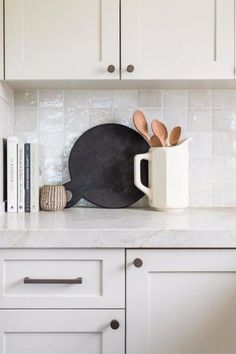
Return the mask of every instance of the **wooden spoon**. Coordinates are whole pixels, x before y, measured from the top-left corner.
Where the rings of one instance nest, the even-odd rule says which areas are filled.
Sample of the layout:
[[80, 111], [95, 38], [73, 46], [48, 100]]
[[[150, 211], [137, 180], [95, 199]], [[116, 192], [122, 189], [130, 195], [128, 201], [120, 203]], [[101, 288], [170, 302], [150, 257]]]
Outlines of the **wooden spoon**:
[[170, 135], [169, 141], [171, 146], [175, 146], [178, 142], [180, 138], [181, 132], [181, 127], [179, 126], [175, 127], [174, 127], [171, 132]]
[[155, 118], [152, 122], [152, 130], [154, 134], [155, 135], [159, 138], [162, 143], [163, 146], [168, 146], [167, 140], [168, 138], [168, 132], [166, 126], [160, 121], [156, 119]]
[[140, 134], [144, 137], [146, 141], [150, 144], [150, 138], [148, 132], [148, 126], [147, 121], [142, 111], [137, 110], [137, 111], [134, 112], [133, 117], [133, 121], [136, 128]]
[[163, 145], [159, 138], [155, 135], [153, 135], [150, 139], [150, 146], [153, 147], [163, 147]]

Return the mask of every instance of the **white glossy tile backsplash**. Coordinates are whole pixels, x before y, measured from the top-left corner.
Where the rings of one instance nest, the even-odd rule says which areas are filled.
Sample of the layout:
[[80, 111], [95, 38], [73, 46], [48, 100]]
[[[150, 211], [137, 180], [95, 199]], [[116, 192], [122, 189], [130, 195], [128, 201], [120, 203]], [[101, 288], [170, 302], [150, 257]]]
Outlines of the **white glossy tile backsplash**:
[[[124, 124], [133, 127], [132, 118], [133, 111], [138, 108], [143, 110], [149, 122], [154, 118], [160, 118], [170, 129], [175, 125], [181, 125], [184, 131], [184, 135], [193, 137], [190, 147], [190, 179], [191, 183], [190, 194], [191, 206], [236, 206], [236, 90], [219, 89], [215, 90], [115, 90], [47, 90], [15, 91], [15, 134], [30, 142], [39, 142], [43, 147], [43, 155], [42, 164], [44, 183], [61, 183], [69, 180], [69, 176], [67, 164], [68, 156], [75, 140], [85, 131], [89, 128], [102, 123], [113, 122]], [[137, 204], [141, 206], [146, 204], [145, 200]], [[79, 205], [87, 205], [86, 201], [81, 201]]]

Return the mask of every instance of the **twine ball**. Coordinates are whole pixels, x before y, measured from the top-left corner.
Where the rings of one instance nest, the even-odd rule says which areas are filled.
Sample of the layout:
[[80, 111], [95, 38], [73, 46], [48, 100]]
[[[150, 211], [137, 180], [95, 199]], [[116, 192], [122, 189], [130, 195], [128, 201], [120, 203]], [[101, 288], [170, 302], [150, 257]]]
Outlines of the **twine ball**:
[[40, 205], [42, 210], [47, 211], [55, 211], [62, 210], [65, 208], [67, 201], [65, 187], [61, 185], [45, 185], [41, 187], [40, 201]]

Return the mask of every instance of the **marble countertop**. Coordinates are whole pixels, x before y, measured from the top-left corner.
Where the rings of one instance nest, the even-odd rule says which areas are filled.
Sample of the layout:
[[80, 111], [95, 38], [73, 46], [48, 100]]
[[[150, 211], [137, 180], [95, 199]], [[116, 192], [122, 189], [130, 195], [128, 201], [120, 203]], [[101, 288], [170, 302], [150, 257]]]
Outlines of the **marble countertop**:
[[108, 209], [86, 208], [74, 208], [60, 212], [44, 212], [28, 214], [1, 214], [0, 219], [0, 248], [107, 248], [229, 248], [236, 248], [236, 208], [215, 208], [189, 209], [182, 213], [168, 213], [132, 208], [112, 210]]

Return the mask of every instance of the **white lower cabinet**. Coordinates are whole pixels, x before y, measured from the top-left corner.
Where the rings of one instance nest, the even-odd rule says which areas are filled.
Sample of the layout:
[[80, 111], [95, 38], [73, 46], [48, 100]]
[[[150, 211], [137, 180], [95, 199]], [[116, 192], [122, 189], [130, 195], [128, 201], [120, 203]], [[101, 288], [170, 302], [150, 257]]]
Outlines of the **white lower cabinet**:
[[0, 353], [3, 354], [124, 354], [124, 310], [0, 310]]
[[[125, 249], [106, 249], [24, 250], [0, 250], [0, 354], [220, 354], [236, 354], [236, 250], [218, 249], [199, 250], [189, 249], [128, 249], [125, 262]], [[125, 300], [125, 265], [126, 269], [126, 303]]]
[[125, 304], [125, 251], [118, 249], [24, 249], [11, 249], [9, 250], [0, 250], [0, 308], [114, 308], [124, 308]]
[[0, 354], [124, 354], [125, 346], [125, 250], [114, 249], [0, 249]]
[[236, 250], [187, 250], [127, 250], [127, 354], [232, 354], [236, 352]]

